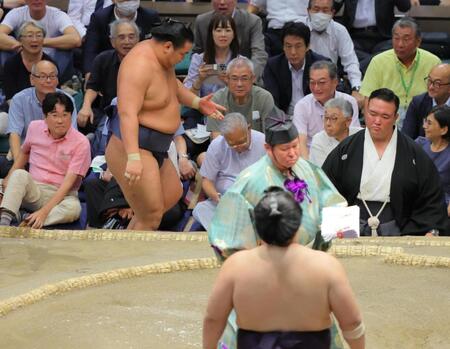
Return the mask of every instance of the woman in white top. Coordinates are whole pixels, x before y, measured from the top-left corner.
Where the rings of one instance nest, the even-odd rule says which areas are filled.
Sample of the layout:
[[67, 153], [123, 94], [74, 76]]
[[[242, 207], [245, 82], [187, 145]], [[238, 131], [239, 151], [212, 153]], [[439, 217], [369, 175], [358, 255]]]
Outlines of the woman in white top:
[[224, 78], [227, 64], [232, 59], [238, 56], [239, 46], [235, 22], [231, 16], [217, 13], [211, 19], [208, 29], [208, 33], [205, 51], [199, 54], [194, 53], [192, 56], [188, 74], [184, 81], [184, 85], [197, 95], [203, 96], [212, 93], [225, 86]]

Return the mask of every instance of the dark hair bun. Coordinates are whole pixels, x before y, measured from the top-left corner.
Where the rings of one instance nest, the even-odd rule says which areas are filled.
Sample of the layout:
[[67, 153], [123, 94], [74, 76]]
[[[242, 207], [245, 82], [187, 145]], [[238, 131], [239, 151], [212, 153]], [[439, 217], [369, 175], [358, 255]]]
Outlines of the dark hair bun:
[[256, 206], [254, 210], [254, 214], [256, 231], [263, 241], [269, 244], [279, 246], [287, 246], [292, 240], [301, 224], [302, 212], [301, 208], [290, 193], [285, 191], [280, 187], [272, 186], [267, 189], [263, 197]]

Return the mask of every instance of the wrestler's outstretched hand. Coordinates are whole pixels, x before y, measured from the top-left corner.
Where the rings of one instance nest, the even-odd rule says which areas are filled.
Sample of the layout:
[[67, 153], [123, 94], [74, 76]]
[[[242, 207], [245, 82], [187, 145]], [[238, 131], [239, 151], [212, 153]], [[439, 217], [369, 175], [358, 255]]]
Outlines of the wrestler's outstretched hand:
[[221, 112], [226, 111], [226, 108], [221, 105], [215, 103], [215, 102], [211, 101], [213, 94], [209, 94], [209, 95], [202, 97], [199, 102], [199, 108], [200, 112], [209, 117], [219, 120], [223, 120], [224, 116]]
[[140, 160], [128, 160], [127, 163], [124, 175], [125, 177], [128, 181], [129, 185], [133, 185], [135, 183], [140, 180], [142, 174], [143, 168], [142, 161]]

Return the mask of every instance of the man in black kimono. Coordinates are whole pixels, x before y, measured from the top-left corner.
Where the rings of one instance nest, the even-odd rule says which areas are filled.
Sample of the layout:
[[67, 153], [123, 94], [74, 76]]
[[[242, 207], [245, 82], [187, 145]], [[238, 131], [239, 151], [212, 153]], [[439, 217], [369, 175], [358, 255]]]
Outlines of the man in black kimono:
[[400, 133], [395, 126], [398, 116], [399, 99], [390, 89], [378, 89], [371, 93], [365, 113], [366, 128], [342, 141], [330, 154], [323, 165], [323, 169], [338, 190], [347, 200], [350, 205], [360, 206], [361, 235], [384, 236], [446, 234], [446, 212], [443, 193], [441, 189], [439, 175], [433, 163], [424, 151], [409, 138]]

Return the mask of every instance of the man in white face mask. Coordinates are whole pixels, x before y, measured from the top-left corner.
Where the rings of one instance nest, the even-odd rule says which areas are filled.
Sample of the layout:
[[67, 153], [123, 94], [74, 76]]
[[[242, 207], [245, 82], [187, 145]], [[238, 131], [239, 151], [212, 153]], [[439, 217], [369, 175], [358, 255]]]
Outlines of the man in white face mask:
[[361, 82], [361, 73], [358, 60], [354, 48], [351, 38], [346, 28], [333, 20], [334, 13], [333, 4], [333, 0], [309, 0], [308, 10], [309, 17], [307, 23], [311, 30], [310, 48], [315, 52], [331, 59], [336, 65], [339, 59], [340, 59], [344, 71], [347, 75], [352, 89], [352, 94], [357, 100], [360, 107], [362, 106], [364, 99], [359, 93]]
[[84, 72], [88, 77], [95, 57], [100, 53], [107, 50], [112, 49], [110, 38], [109, 24], [118, 19], [126, 19], [134, 21], [140, 30], [140, 41], [149, 34], [151, 29], [156, 23], [160, 23], [160, 19], [157, 11], [140, 7], [140, 0], [113, 0], [113, 4], [107, 7], [100, 9], [93, 13], [86, 33], [83, 63]]

